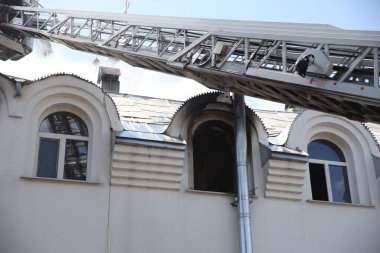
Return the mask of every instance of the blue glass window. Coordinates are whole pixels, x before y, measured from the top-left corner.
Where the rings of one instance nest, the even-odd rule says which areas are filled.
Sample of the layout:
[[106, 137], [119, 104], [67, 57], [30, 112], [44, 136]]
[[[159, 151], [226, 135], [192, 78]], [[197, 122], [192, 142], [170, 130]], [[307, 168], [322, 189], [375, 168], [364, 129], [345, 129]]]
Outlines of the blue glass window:
[[334, 202], [351, 203], [351, 198], [348, 180], [347, 169], [345, 166], [331, 165], [329, 165], [329, 170], [331, 187], [333, 200]]
[[311, 142], [308, 146], [308, 148], [309, 158], [314, 159], [324, 160], [335, 161], [339, 161], [344, 162], [345, 158], [343, 154], [339, 148], [334, 144], [328, 141], [324, 140], [316, 140]]

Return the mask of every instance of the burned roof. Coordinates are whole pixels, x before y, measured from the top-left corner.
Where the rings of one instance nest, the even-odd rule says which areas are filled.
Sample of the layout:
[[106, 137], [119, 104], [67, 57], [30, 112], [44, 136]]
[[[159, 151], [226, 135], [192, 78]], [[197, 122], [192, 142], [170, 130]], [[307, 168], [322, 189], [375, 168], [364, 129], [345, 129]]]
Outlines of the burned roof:
[[299, 114], [300, 113], [294, 112], [280, 111], [258, 110], [253, 110], [256, 114], [261, 120], [267, 132], [269, 137], [274, 137], [278, 136], [281, 132], [292, 124], [295, 119]]
[[[173, 100], [143, 96], [126, 94], [109, 94], [115, 103], [120, 116], [125, 132], [120, 136], [140, 139], [159, 140], [172, 142], [174, 139], [164, 134], [165, 131], [171, 122], [174, 116], [186, 102], [177, 100]], [[251, 109], [256, 116], [260, 119], [270, 139], [276, 137], [285, 130], [288, 130], [301, 112], [277, 111]], [[380, 124], [366, 123], [365, 125], [373, 136], [378, 145], [380, 145]]]
[[[157, 98], [142, 96], [127, 94], [113, 94], [109, 94], [115, 103], [120, 116], [121, 121], [125, 130], [124, 134], [119, 136], [127, 137], [132, 135], [137, 138], [147, 138], [151, 140], [156, 139], [163, 139], [163, 137], [158, 135], [163, 135], [166, 129], [171, 122], [174, 116], [186, 102], [182, 101]], [[297, 115], [297, 113], [267, 111], [263, 110], [253, 110], [253, 113], [257, 115], [262, 122], [267, 132], [268, 136], [275, 136], [282, 132], [284, 128], [291, 124]], [[216, 96], [220, 93], [210, 94], [203, 94], [199, 96]], [[197, 97], [189, 99], [191, 100]]]
[[[116, 107], [125, 132], [133, 133], [141, 139], [147, 137], [148, 139], [165, 140], [173, 140], [168, 136], [164, 136], [164, 132], [173, 119], [173, 117], [185, 102], [183, 101], [166, 99], [127, 94], [120, 94], [104, 93], [110, 96]], [[276, 137], [285, 130], [290, 128], [295, 119], [302, 113], [298, 112], [278, 111], [250, 109], [260, 120], [270, 139]], [[47, 76], [31, 81], [24, 79], [2, 74], [0, 75], [12, 81], [16, 80], [25, 84], [32, 84], [37, 81], [46, 79], [51, 77], [64, 75], [65, 76], [72, 76], [97, 86], [97, 85], [91, 82], [73, 74], [59, 73]], [[362, 124], [367, 128], [379, 146], [380, 146], [380, 124], [367, 123]], [[144, 132], [146, 135], [140, 135]], [[126, 137], [126, 133], [122, 134]]]

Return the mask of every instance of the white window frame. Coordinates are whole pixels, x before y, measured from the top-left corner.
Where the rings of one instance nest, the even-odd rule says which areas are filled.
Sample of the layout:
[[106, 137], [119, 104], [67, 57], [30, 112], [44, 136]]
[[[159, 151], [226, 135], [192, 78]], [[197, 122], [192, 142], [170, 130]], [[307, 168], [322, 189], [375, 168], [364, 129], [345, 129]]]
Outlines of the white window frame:
[[[322, 164], [324, 167], [325, 176], [327, 188], [328, 197], [328, 201], [331, 202], [335, 202], [333, 199], [331, 184], [331, 179], [330, 174], [329, 165], [333, 165], [342, 166], [346, 168], [347, 174], [348, 185], [350, 192], [351, 203], [353, 203], [352, 197], [351, 182], [350, 178], [348, 165], [347, 162], [342, 162], [326, 160], [314, 159], [309, 159], [309, 169], [310, 167], [310, 163], [315, 164]], [[310, 180], [311, 182], [311, 177]]]
[[[86, 141], [87, 143], [87, 150], [89, 149], [88, 144], [89, 146], [89, 137], [82, 136], [70, 135], [59, 134], [49, 133], [39, 132], [39, 136], [41, 141], [41, 138], [46, 139], [58, 140], [59, 144], [58, 146], [57, 167], [57, 179], [63, 179], [64, 171], [64, 163], [66, 147], [66, 140], [68, 139], [73, 140]], [[89, 158], [87, 153], [87, 159], [86, 163], [87, 163], [86, 180], [87, 182], [89, 175], [88, 164], [88, 160]], [[37, 164], [36, 168], [39, 165]], [[69, 179], [65, 179], [66, 180], [71, 180]], [[38, 149], [39, 151], [39, 146]]]
[[[58, 140], [58, 144], [57, 167], [57, 175], [56, 179], [64, 180], [85, 181], [90, 181], [90, 171], [89, 167], [90, 157], [90, 137], [88, 136], [69, 135], [52, 133], [42, 132], [39, 129], [41, 124], [45, 118], [52, 114], [60, 112], [58, 111], [47, 115], [39, 124], [38, 131], [38, 136], [39, 136], [37, 148], [37, 158], [38, 158], [41, 139]], [[66, 179], [64, 177], [64, 165], [65, 159], [66, 143], [67, 139], [77, 141], [87, 141], [87, 156], [86, 167], [87, 165], [86, 174], [86, 180], [82, 180]], [[80, 117], [77, 114], [71, 113], [83, 121], [87, 128], [89, 128], [84, 120]], [[36, 161], [35, 167], [36, 169], [35, 174], [37, 177], [38, 169], [38, 159]]]

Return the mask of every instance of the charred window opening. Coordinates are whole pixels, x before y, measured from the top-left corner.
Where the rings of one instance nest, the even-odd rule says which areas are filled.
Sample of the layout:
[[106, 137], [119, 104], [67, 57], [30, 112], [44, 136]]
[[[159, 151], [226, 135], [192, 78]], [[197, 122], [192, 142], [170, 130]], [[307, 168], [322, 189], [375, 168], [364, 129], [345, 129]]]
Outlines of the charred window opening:
[[236, 193], [235, 151], [234, 128], [222, 121], [215, 120], [206, 122], [200, 125], [196, 130], [193, 137], [193, 155], [194, 189], [196, 190], [231, 193]]

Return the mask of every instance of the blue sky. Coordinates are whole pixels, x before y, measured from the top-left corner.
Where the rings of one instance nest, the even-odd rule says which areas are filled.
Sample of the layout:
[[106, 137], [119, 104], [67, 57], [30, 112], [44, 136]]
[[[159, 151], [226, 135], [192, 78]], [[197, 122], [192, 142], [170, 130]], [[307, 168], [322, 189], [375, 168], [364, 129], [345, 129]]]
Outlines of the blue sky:
[[[293, 22], [329, 24], [346, 29], [373, 30], [380, 30], [380, 1], [376, 0], [308, 0], [301, 1], [299, 0], [273, 0], [269, 1], [245, 0], [135, 0], [130, 0], [130, 4], [129, 13], [137, 14], [156, 15], [188, 17], [232, 19], [244, 20], [265, 21]], [[73, 9], [90, 11], [113, 12], [123, 12], [125, 8], [125, 0], [67, 0], [63, 1], [49, 0], [39, 0], [46, 8]]]
[[[130, 6], [127, 13], [136, 14], [206, 18], [229, 19], [261, 21], [309, 23], [330, 24], [344, 29], [357, 30], [375, 30], [380, 31], [380, 0], [314, 0], [310, 1], [290, 0], [285, 1], [275, 0], [266, 1], [248, 0], [136, 0], [130, 0]], [[54, 53], [48, 57], [42, 57], [37, 46], [32, 54], [16, 62], [0, 62], [0, 72], [7, 74], [18, 75], [23, 68], [23, 77], [32, 79], [57, 72], [73, 73], [95, 82], [98, 67], [92, 63], [96, 56], [71, 50], [59, 45], [53, 45]], [[101, 66], [114, 66], [120, 68], [122, 72], [122, 92], [151, 96], [157, 96], [182, 100], [208, 90], [193, 81], [145, 70], [134, 68], [122, 62], [110, 60], [99, 56]], [[40, 0], [39, 2], [46, 8], [54, 8], [58, 9], [123, 13], [125, 9], [125, 0], [67, 0], [63, 1], [51, 0]], [[281, 109], [281, 105], [250, 99], [249, 102], [254, 108]]]

